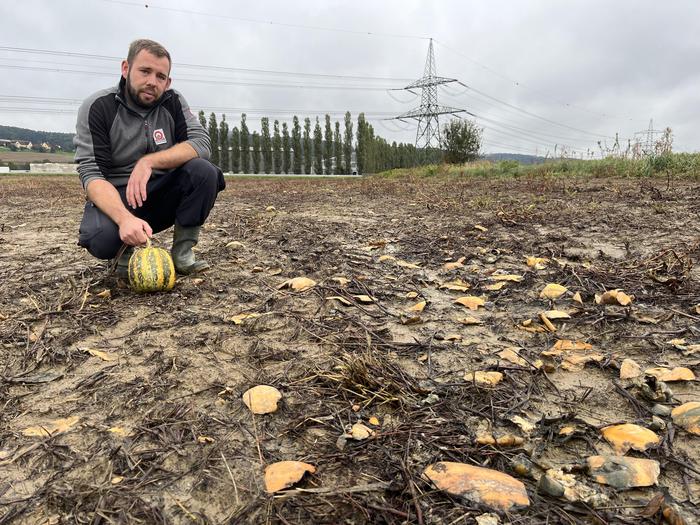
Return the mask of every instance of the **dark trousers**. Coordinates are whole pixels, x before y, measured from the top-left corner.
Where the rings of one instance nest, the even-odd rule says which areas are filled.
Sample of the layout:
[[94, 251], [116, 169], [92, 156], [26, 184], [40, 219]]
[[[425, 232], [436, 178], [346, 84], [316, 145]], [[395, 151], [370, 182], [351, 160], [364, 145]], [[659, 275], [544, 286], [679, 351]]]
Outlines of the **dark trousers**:
[[[142, 207], [134, 209], [128, 207], [126, 200], [126, 186], [118, 188], [122, 201], [135, 216], [148, 222], [155, 234], [172, 226], [175, 222], [184, 227], [202, 226], [207, 218], [213, 206], [218, 193], [226, 187], [222, 171], [207, 160], [197, 158], [168, 173], [152, 177], [147, 184], [147, 198]], [[85, 248], [94, 256], [100, 259], [110, 259], [115, 257], [122, 245], [117, 224], [88, 200], [85, 206], [79, 232], [79, 245]]]

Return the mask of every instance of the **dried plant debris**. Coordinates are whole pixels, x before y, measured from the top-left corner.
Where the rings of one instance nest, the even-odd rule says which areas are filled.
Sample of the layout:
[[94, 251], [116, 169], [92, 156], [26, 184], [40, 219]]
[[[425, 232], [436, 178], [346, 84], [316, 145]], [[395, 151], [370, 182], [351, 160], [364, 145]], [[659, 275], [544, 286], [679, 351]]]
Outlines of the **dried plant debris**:
[[21, 433], [26, 436], [43, 437], [49, 437], [66, 432], [72, 429], [80, 420], [80, 416], [69, 416], [71, 417], [52, 420], [33, 426], [26, 428]]

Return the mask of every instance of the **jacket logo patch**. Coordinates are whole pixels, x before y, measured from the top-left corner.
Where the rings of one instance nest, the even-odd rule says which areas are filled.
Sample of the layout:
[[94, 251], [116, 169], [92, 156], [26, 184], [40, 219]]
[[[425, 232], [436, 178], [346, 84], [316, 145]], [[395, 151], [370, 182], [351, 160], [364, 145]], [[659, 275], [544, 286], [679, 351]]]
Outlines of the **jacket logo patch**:
[[156, 129], [153, 133], [153, 138], [156, 145], [166, 144], [167, 143], [167, 139], [163, 130], [164, 129]]

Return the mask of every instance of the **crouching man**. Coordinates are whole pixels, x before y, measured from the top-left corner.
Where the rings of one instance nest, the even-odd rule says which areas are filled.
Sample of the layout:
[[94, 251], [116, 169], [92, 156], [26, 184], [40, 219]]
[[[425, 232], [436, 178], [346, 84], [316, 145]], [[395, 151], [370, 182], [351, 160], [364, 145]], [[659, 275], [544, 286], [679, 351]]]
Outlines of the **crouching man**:
[[142, 245], [154, 234], [175, 225], [171, 252], [176, 270], [180, 274], [196, 273], [208, 268], [208, 263], [196, 259], [192, 249], [198, 242], [201, 227], [209, 215], [219, 191], [226, 187], [222, 171], [209, 162], [211, 148], [209, 136], [180, 93], [170, 88], [171, 57], [164, 47], [152, 40], [137, 40], [130, 45], [127, 59], [121, 63], [121, 78], [118, 86], [97, 92], [84, 101], [78, 113], [75, 160], [87, 200], [79, 232], [79, 244], [97, 258], [110, 259], [117, 257], [117, 275], [126, 276], [132, 247]]

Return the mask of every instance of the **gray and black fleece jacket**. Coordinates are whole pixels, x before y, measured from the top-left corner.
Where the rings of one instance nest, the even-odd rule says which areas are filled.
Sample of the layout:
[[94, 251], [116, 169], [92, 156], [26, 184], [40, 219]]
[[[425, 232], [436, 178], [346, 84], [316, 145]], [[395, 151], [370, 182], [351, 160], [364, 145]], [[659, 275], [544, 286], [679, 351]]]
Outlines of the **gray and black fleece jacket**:
[[[87, 188], [90, 181], [97, 179], [107, 180], [116, 187], [126, 186], [130, 175], [137, 161], [146, 154], [164, 150], [183, 142], [189, 143], [201, 158], [209, 159], [211, 150], [209, 135], [180, 93], [171, 89], [166, 91], [155, 105], [142, 113], [134, 110], [127, 103], [125, 90], [126, 82], [123, 76], [118, 86], [97, 92], [84, 101], [79, 110], [74, 141], [76, 148], [75, 160], [83, 188]], [[154, 169], [154, 177], [166, 171]]]

